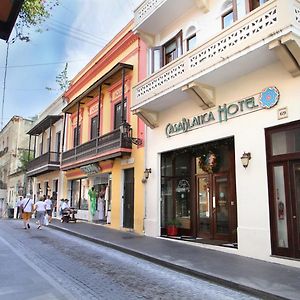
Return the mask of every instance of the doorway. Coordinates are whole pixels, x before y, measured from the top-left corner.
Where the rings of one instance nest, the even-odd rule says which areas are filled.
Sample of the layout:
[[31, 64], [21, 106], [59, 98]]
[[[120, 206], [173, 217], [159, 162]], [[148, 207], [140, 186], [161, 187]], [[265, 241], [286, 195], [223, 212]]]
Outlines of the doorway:
[[270, 212], [270, 226], [271, 232], [272, 254], [282, 256], [296, 258], [300, 258], [300, 121], [278, 126], [272, 128], [266, 129], [266, 136], [268, 171], [269, 198]]
[[131, 168], [129, 169], [125, 169], [124, 172], [124, 181], [123, 200], [123, 227], [126, 228], [133, 229], [134, 225], [134, 170], [135, 169]]
[[181, 224], [179, 231], [179, 235], [193, 237], [194, 239], [217, 240], [221, 243], [229, 242], [234, 244], [237, 239], [236, 233], [237, 223], [235, 179], [234, 138], [228, 138], [173, 151], [161, 155], [161, 234], [166, 235], [166, 226], [171, 219], [177, 219]]

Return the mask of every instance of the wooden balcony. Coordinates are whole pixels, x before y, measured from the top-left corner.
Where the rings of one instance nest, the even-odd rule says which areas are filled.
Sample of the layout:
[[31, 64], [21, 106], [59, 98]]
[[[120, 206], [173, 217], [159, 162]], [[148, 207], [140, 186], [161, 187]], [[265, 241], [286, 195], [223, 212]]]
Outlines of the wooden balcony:
[[151, 127], [157, 126], [156, 122], [159, 111], [165, 110], [179, 102], [184, 100], [192, 94], [199, 98], [199, 104], [202, 108], [203, 101], [208, 108], [214, 105], [214, 90], [216, 86], [224, 84], [230, 80], [234, 80], [248, 73], [280, 60], [292, 76], [300, 76], [300, 38], [299, 34], [300, 26], [300, 0], [270, 0], [229, 27], [221, 31], [210, 39], [199, 46], [168, 64], [136, 85], [133, 89], [133, 97], [132, 110], [137, 114]]
[[67, 170], [82, 166], [88, 164], [96, 162], [114, 158], [119, 157], [130, 154], [132, 149], [132, 145], [130, 141], [123, 136], [120, 129], [117, 129], [109, 133], [82, 144], [70, 150], [63, 152], [62, 157], [62, 170]]
[[48, 152], [30, 161], [27, 167], [27, 176], [36, 176], [53, 171], [61, 169], [60, 168], [60, 153], [56, 152]]

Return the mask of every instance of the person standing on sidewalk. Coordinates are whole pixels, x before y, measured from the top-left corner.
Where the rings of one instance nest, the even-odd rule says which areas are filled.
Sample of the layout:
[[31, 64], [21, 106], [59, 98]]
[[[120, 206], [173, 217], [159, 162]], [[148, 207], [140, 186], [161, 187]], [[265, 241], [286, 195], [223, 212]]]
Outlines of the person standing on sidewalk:
[[23, 196], [18, 196], [18, 198], [16, 202], [16, 209], [17, 207], [16, 215], [16, 219], [22, 218], [22, 216], [20, 206], [22, 202], [23, 198]]
[[45, 215], [46, 213], [46, 204], [43, 197], [40, 197], [39, 202], [38, 200], [35, 204], [36, 217], [38, 220], [37, 225], [38, 223], [38, 225], [37, 229], [41, 229], [44, 224]]
[[45, 201], [46, 209], [46, 215], [47, 213], [49, 223], [51, 223], [52, 219], [52, 215], [53, 205], [51, 198], [49, 200], [49, 197], [47, 196]]
[[20, 205], [24, 225], [24, 229], [30, 229], [30, 226], [29, 221], [31, 217], [33, 210], [34, 203], [32, 197], [31, 199], [31, 194], [27, 194], [26, 196], [27, 197], [23, 199]]

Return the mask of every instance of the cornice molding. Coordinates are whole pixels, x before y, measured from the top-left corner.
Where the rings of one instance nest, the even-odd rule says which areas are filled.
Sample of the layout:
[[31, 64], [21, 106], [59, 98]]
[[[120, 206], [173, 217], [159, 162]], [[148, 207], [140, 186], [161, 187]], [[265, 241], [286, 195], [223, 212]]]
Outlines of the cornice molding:
[[66, 91], [65, 95], [69, 100], [73, 98], [82, 88], [90, 82], [92, 85], [92, 81], [96, 76], [98, 74], [122, 53], [131, 45], [138, 40], [138, 36], [136, 35], [130, 30], [124, 36], [119, 42], [106, 53], [85, 73]]

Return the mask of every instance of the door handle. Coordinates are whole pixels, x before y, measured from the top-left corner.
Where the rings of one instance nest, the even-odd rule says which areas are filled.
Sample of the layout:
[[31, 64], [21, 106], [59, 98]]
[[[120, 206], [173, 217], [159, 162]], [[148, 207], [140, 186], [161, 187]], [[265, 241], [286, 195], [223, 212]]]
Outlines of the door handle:
[[213, 197], [213, 208], [217, 207], [216, 206], [216, 199], [214, 195]]
[[295, 215], [291, 218], [296, 219], [296, 216]]

